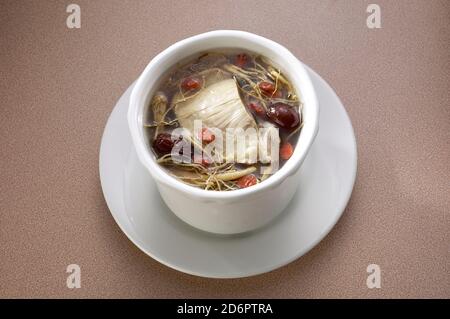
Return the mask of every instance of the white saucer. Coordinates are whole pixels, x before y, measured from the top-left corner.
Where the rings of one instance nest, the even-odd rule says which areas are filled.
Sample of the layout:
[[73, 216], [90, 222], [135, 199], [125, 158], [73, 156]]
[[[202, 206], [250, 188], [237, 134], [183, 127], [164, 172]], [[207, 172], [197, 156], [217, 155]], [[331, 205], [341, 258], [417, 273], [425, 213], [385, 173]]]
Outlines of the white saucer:
[[325, 237], [339, 219], [349, 199], [355, 182], [357, 163], [356, 143], [351, 122], [342, 104], [330, 86], [313, 71], [308, 69], [320, 103], [320, 117], [319, 132], [307, 158], [301, 168], [302, 172], [299, 190], [289, 206], [275, 221], [260, 230], [236, 236], [220, 236], [207, 233], [194, 229], [177, 218], [164, 204], [151, 177], [144, 169], [139, 162], [133, 148], [127, 125], [127, 116], [128, 102], [132, 86], [130, 86], [117, 103], [106, 125], [101, 144], [99, 164], [101, 184], [107, 204], [117, 224], [133, 243], [148, 255], [162, 263], [177, 270], [198, 276], [220, 278], [233, 278], [250, 276], [270, 271], [287, 264], [306, 253]]

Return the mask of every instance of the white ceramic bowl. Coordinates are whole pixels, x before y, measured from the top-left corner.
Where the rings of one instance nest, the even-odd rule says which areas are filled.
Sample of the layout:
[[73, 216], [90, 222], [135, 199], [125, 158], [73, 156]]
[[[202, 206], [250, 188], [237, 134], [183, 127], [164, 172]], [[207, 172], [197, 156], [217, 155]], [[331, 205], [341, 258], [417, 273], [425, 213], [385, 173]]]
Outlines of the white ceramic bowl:
[[[182, 40], [169, 47], [152, 59], [138, 79], [131, 95], [128, 116], [128, 121], [134, 146], [142, 164], [153, 177], [160, 193], [167, 206], [180, 218], [190, 225], [205, 231], [222, 234], [234, 234], [253, 230], [266, 224], [282, 212], [294, 195], [299, 182], [299, 169], [318, 131], [318, 122], [319, 108], [314, 89], [306, 70], [300, 61], [284, 47], [275, 42], [254, 34], [242, 31], [220, 30], [205, 33]], [[197, 53], [222, 48], [233, 48], [246, 50], [258, 53], [270, 59], [291, 81], [304, 104], [302, 114], [304, 124], [292, 157], [272, 176], [260, 184], [247, 188], [228, 192], [208, 191], [190, 186], [172, 177], [156, 162], [145, 133], [144, 120], [150, 100], [156, 89], [162, 75], [179, 61]]]

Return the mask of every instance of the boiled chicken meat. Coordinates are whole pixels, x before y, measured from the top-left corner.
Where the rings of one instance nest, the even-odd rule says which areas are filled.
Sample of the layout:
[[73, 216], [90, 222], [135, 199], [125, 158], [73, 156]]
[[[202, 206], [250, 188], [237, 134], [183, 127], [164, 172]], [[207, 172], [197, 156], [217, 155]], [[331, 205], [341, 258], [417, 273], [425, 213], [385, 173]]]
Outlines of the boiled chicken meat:
[[[223, 135], [223, 142], [226, 142], [227, 129], [241, 129], [245, 131], [252, 128], [256, 134], [253, 138], [247, 138], [244, 143], [243, 148], [234, 148], [237, 150], [236, 155], [232, 154], [225, 154], [226, 146], [223, 147], [224, 157], [225, 162], [234, 160], [238, 163], [252, 164], [258, 161], [258, 148], [264, 142], [259, 134], [260, 128], [253, 117], [244, 105], [241, 99], [238, 88], [234, 79], [224, 78], [219, 80], [211, 81], [211, 74], [203, 79], [204, 85], [199, 91], [190, 96], [186, 97], [180, 93], [176, 94], [172, 101], [172, 106], [181, 126], [193, 133], [194, 131], [194, 121], [201, 120], [203, 127], [219, 129]], [[263, 157], [259, 158], [261, 162], [266, 163], [271, 161], [270, 150]], [[263, 134], [274, 133], [275, 127], [265, 129]], [[276, 136], [275, 143], [279, 143], [278, 130]]]

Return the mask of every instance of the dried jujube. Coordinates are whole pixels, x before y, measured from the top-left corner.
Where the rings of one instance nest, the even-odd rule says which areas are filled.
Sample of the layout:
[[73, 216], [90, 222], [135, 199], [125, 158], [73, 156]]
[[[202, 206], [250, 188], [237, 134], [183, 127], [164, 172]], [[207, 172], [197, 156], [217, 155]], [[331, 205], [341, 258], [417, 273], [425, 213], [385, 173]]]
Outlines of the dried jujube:
[[286, 130], [291, 130], [297, 127], [300, 123], [300, 115], [297, 110], [293, 107], [289, 105], [284, 103], [279, 102], [271, 105], [268, 110], [267, 115], [268, 119], [281, 128], [288, 129]]
[[167, 133], [159, 133], [153, 143], [153, 148], [158, 155], [165, 155], [171, 153], [171, 151], [175, 143], [172, 141], [171, 134]]

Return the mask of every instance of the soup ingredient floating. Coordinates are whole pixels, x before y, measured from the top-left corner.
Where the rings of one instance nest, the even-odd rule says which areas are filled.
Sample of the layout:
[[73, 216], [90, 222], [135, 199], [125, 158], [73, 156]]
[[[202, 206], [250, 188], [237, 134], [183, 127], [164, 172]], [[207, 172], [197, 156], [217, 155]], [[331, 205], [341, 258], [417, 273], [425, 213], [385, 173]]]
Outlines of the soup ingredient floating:
[[[192, 186], [214, 191], [229, 191], [247, 188], [262, 182], [271, 176], [272, 172], [267, 174], [269, 165], [276, 162], [281, 166], [292, 156], [302, 125], [302, 104], [290, 81], [265, 57], [255, 55], [249, 52], [208, 52], [195, 57], [188, 62], [175, 68], [162, 79], [160, 87], [151, 100], [148, 115], [148, 138], [159, 164], [166, 168], [168, 174]], [[227, 129], [252, 129], [260, 133], [259, 139], [246, 139], [243, 145], [243, 152], [228, 154], [225, 150], [213, 152], [213, 158], [204, 155], [200, 161], [194, 160], [197, 155], [208, 154], [204, 149], [217, 141], [217, 129], [225, 138]], [[175, 128], [182, 128], [193, 133], [196, 121], [201, 121], [203, 127], [196, 137], [172, 134]], [[277, 152], [273, 153], [273, 149], [267, 146], [267, 136], [271, 134], [276, 137], [269, 141]], [[184, 161], [176, 160], [171, 154], [175, 151]], [[269, 151], [264, 154], [258, 151], [265, 146]], [[191, 152], [186, 153], [186, 144]]]

